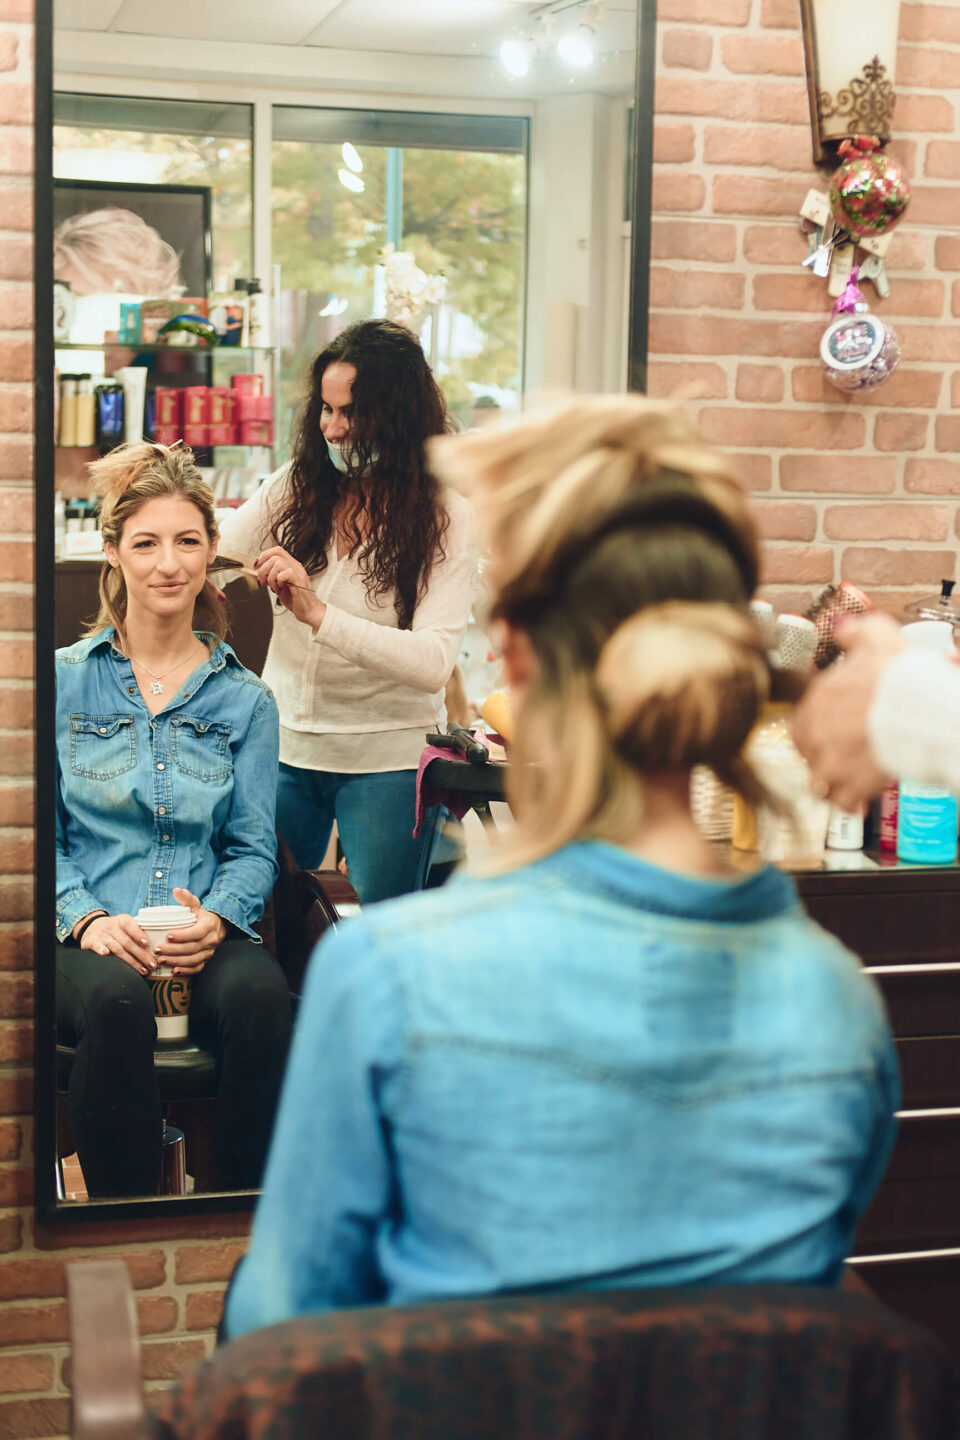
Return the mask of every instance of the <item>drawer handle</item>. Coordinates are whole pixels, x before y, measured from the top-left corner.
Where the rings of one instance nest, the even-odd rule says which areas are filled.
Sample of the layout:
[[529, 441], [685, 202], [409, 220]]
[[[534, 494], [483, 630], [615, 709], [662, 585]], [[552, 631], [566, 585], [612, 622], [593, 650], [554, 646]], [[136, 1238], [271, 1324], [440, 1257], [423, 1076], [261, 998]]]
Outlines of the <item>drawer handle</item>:
[[944, 962], [940, 963], [921, 963], [901, 965], [889, 965], [867, 966], [863, 967], [863, 973], [874, 975], [895, 974], [907, 974], [951, 972], [955, 973], [960, 972], [960, 962]]
[[960, 1107], [937, 1108], [910, 1110], [903, 1110], [896, 1112], [896, 1119], [901, 1120], [907, 1120], [933, 1118], [960, 1118]]
[[943, 1248], [908, 1252], [896, 1252], [884, 1254], [860, 1255], [849, 1258], [845, 1263], [855, 1266], [862, 1264], [868, 1264], [892, 1261], [906, 1261], [960, 1256], [960, 1248]]

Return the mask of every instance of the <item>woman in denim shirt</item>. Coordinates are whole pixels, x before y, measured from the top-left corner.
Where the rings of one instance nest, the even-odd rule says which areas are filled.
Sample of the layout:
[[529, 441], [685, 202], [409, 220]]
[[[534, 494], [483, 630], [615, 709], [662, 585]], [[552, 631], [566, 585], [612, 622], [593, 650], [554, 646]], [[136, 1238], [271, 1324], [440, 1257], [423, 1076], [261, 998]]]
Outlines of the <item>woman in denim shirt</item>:
[[674, 411], [636, 397], [580, 397], [563, 412], [525, 420], [511, 430], [437, 443], [438, 468], [451, 480], [476, 481], [493, 557], [490, 578], [517, 722], [509, 782], [517, 829], [487, 874], [361, 914], [321, 947], [312, 964], [249, 1254], [238, 1270], [225, 1315], [231, 1336], [307, 1311], [515, 1290], [764, 1281], [834, 1284], [891, 1151], [899, 1089], [893, 1047], [880, 997], [852, 954], [805, 916], [790, 878], [767, 866], [745, 874], [699, 836], [689, 809], [690, 769], [705, 764], [751, 801], [763, 791], [740, 753], [772, 681], [761, 639], [747, 612], [759, 569], [756, 532], [743, 487]]
[[[224, 1188], [252, 1188], [260, 1179], [289, 1041], [291, 1007], [283, 972], [253, 932], [277, 873], [273, 823], [277, 770], [277, 710], [270, 691], [223, 642], [224, 609], [207, 577], [218, 539], [212, 497], [187, 449], [142, 444], [120, 448], [90, 467], [102, 500], [101, 521], [106, 561], [100, 583], [101, 609], [88, 637], [57, 653], [58, 718], [57, 733], [57, 1004], [60, 1035], [77, 1048], [67, 1099], [86, 1189], [92, 1197], [156, 1193], [160, 1175], [161, 1113], [153, 1062], [155, 1028], [150, 988], [144, 978], [161, 962], [194, 979], [189, 1021], [219, 1053], [217, 1120], [220, 1179]], [[153, 956], [135, 917], [139, 908], [175, 903], [194, 910], [194, 924], [172, 933]], [[194, 631], [195, 609], [208, 611], [208, 626]]]

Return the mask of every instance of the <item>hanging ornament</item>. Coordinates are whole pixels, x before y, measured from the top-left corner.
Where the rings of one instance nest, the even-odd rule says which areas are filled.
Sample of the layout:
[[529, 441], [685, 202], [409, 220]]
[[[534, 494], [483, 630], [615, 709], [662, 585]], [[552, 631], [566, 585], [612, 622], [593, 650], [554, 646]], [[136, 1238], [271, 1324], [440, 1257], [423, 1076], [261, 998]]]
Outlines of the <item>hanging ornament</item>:
[[838, 388], [846, 392], [873, 388], [883, 382], [893, 373], [900, 359], [899, 341], [892, 327], [871, 313], [857, 284], [859, 267], [854, 267], [844, 291], [835, 304], [833, 311], [834, 319], [823, 335], [820, 348], [821, 357], [828, 379]]
[[894, 160], [879, 152], [880, 140], [875, 136], [860, 135], [840, 143], [838, 153], [846, 158], [832, 178], [829, 193], [831, 209], [838, 224], [853, 235], [877, 235], [892, 228], [903, 215], [910, 197], [909, 183], [900, 165]]

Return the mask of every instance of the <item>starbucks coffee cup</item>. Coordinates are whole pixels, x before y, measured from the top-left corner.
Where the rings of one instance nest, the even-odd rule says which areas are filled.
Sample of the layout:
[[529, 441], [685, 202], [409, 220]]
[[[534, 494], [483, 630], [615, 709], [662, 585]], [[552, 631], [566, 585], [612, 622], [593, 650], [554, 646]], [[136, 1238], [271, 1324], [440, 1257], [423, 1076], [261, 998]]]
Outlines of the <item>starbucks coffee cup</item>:
[[[175, 975], [170, 965], [162, 964], [147, 977], [152, 992], [158, 1039], [185, 1039], [188, 1034], [188, 1015], [193, 976], [187, 975]], [[143, 907], [137, 913], [137, 921], [146, 937], [151, 952], [155, 953], [170, 932], [193, 925], [195, 919], [193, 911], [182, 905]]]

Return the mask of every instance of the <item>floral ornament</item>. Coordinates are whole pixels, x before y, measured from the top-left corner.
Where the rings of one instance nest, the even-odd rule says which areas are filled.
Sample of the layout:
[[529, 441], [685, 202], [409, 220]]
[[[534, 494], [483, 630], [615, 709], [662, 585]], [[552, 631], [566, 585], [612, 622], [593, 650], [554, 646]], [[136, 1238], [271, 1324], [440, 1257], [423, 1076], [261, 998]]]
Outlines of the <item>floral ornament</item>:
[[831, 208], [835, 219], [842, 229], [855, 236], [878, 235], [893, 227], [902, 216], [910, 198], [910, 186], [899, 163], [879, 152], [880, 140], [875, 136], [860, 135], [842, 142], [837, 152], [846, 158], [832, 178], [829, 193]]
[[405, 325], [415, 333], [419, 332], [427, 307], [440, 302], [446, 293], [447, 281], [442, 272], [436, 275], [429, 275], [417, 266], [413, 253], [409, 251], [398, 251], [390, 242], [381, 249], [378, 259], [385, 271], [386, 287], [385, 292], [386, 318]]

